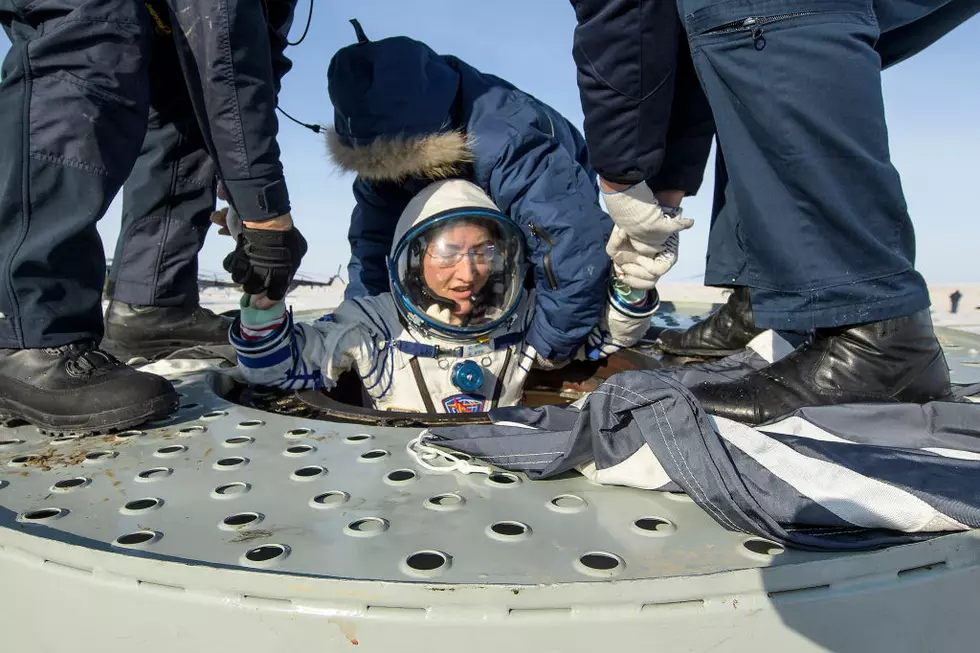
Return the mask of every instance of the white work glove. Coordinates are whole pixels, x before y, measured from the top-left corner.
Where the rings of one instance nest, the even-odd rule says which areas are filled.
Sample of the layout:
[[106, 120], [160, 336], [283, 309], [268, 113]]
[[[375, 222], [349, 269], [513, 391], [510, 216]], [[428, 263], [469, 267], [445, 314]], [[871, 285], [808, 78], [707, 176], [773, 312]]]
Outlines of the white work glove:
[[671, 235], [658, 251], [646, 247], [631, 238], [615, 226], [607, 246], [607, 252], [614, 263], [615, 273], [624, 283], [634, 289], [647, 290], [654, 288], [658, 280], [668, 272], [678, 260], [679, 235], [675, 233]]
[[607, 253], [616, 265], [626, 283], [636, 289], [650, 289], [676, 262], [680, 231], [690, 228], [695, 221], [682, 217], [681, 209], [665, 212], [646, 183], [640, 183], [624, 191], [612, 193], [603, 192], [603, 199], [615, 226], [606, 248]]

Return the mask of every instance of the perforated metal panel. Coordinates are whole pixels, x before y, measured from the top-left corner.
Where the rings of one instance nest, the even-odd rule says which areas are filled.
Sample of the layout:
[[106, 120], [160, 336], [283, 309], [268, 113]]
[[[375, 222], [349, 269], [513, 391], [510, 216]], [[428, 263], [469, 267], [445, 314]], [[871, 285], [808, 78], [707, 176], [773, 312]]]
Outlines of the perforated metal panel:
[[818, 554], [792, 551], [721, 529], [686, 497], [592, 485], [580, 477], [530, 483], [522, 475], [464, 476], [419, 471], [403, 448], [418, 430], [370, 428], [289, 418], [235, 406], [217, 396], [209, 386], [218, 377], [190, 363], [177, 363], [169, 374], [183, 395], [181, 410], [171, 419], [110, 437], [53, 441], [28, 426], [0, 429], [0, 630], [12, 651], [63, 651], [96, 641], [103, 653], [184, 651], [235, 652], [291, 649], [441, 652], [515, 650], [594, 650], [613, 643], [621, 647], [659, 646], [675, 652], [756, 650], [760, 641], [777, 650], [914, 652], [972, 647], [973, 625], [980, 617], [980, 534], [967, 532], [874, 553]]
[[215, 395], [200, 372], [175, 380], [183, 396], [180, 411], [170, 420], [112, 436], [48, 441], [29, 426], [3, 430], [0, 477], [6, 482], [0, 501], [7, 511], [0, 524], [38, 536], [113, 550], [122, 555], [139, 554], [308, 575], [398, 581], [438, 578], [439, 582], [529, 584], [700, 574], [820, 558], [770, 545], [747, 542], [750, 538], [720, 529], [685, 496], [592, 485], [580, 477], [534, 483], [510, 473], [462, 475], [417, 469], [404, 447], [418, 430], [372, 428], [283, 417], [233, 405]]
[[[519, 474], [442, 474], [418, 469], [404, 448], [417, 429], [370, 428], [267, 414], [229, 403], [211, 390], [219, 375], [189, 363], [169, 372], [182, 396], [180, 410], [169, 420], [107, 437], [49, 439], [27, 425], [0, 430], [0, 525], [36, 536], [107, 549], [125, 555], [158, 556], [200, 563], [330, 577], [399, 581], [425, 579], [448, 583], [529, 584], [678, 576], [818, 560], [830, 555], [790, 551], [721, 529], [685, 496], [592, 485], [579, 476], [531, 483]], [[968, 334], [942, 334], [953, 355], [973, 356]]]

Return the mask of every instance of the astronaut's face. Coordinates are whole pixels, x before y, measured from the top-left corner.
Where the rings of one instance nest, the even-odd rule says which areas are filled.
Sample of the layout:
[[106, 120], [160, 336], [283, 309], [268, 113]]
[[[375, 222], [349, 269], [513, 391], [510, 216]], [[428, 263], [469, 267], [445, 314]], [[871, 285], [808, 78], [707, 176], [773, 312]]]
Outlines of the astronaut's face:
[[487, 228], [478, 224], [462, 222], [445, 227], [427, 244], [422, 264], [424, 280], [431, 291], [456, 303], [452, 312], [453, 324], [460, 324], [472, 312], [474, 305], [473, 298], [483, 289], [489, 277], [495, 253], [495, 247], [491, 234]]

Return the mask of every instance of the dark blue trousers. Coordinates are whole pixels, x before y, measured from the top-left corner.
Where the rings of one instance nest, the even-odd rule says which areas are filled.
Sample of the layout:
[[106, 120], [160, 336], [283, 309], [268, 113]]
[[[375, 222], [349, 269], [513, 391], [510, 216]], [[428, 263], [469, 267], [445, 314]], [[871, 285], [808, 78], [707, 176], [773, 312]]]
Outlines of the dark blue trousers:
[[696, 76], [675, 0], [571, 0], [577, 19], [573, 48], [579, 90], [585, 118], [584, 126], [591, 164], [605, 180], [633, 185], [645, 180], [653, 190], [682, 190], [691, 196], [700, 188], [714, 132], [709, 106]]
[[0, 21], [13, 45], [4, 60], [0, 85], [0, 314], [0, 347], [48, 347], [102, 335], [101, 300], [106, 263], [96, 225], [133, 167], [146, 131], [149, 100], [145, 66], [149, 48], [149, 25], [143, 3], [132, 0], [0, 0]]
[[[195, 69], [195, 56], [187, 56], [189, 48], [173, 34], [175, 18], [188, 0], [150, 0], [148, 4], [154, 28], [149, 68], [150, 110], [148, 127], [139, 158], [123, 189], [122, 224], [109, 277], [108, 294], [115, 299], [132, 304], [163, 306], [189, 306], [198, 304], [198, 257], [210, 225], [209, 217], [215, 208], [216, 167], [212, 144], [203, 136], [208, 125], [205, 90]], [[273, 0], [264, 4], [275, 90], [278, 94], [281, 79], [293, 65], [284, 54], [295, 8], [295, 0]]]
[[922, 50], [979, 11], [980, 0], [749, 0], [678, 0], [695, 66], [713, 114], [727, 175], [722, 202], [711, 223], [706, 278], [707, 285], [751, 287], [755, 320], [759, 326], [801, 331], [875, 321], [910, 314], [930, 305], [924, 279], [914, 270], [915, 240], [899, 177], [890, 159], [881, 90], [880, 70]]
[[216, 202], [216, 169], [199, 126], [167, 18], [165, 5], [157, 16], [149, 65], [150, 107], [148, 127], [139, 157], [123, 188], [122, 223], [109, 276], [108, 294], [113, 298], [131, 304], [162, 306], [185, 306], [198, 304], [198, 254], [204, 243]]
[[[211, 10], [204, 0], [153, 0], [155, 21], [142, 0], [0, 0], [0, 23], [13, 44], [3, 64], [0, 95], [0, 347], [27, 348], [56, 346], [84, 339], [101, 339], [103, 328], [101, 301], [105, 276], [105, 259], [96, 224], [126, 179], [123, 223], [111, 277], [114, 297], [134, 304], [187, 305], [197, 302], [197, 259], [215, 202], [215, 160], [222, 157], [240, 198], [258, 216], [254, 203], [276, 216], [289, 208], [275, 141], [277, 126], [272, 110], [279, 81], [291, 66], [283, 54], [296, 1], [274, 0], [258, 3], [215, 0], [235, 21], [237, 41], [256, 45], [233, 53], [214, 49], [195, 19]], [[187, 10], [185, 29], [163, 29]], [[213, 134], [235, 142], [218, 150]], [[236, 72], [248, 88], [235, 87]], [[238, 91], [240, 104], [226, 111]]]

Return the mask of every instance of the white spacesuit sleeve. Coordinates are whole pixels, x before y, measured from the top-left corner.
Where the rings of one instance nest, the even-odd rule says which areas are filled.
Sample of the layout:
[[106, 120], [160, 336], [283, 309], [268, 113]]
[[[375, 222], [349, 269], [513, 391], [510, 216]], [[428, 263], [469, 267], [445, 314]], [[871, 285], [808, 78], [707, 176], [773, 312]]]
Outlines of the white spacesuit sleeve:
[[342, 303], [335, 311], [312, 323], [294, 323], [291, 311], [287, 313], [283, 304], [265, 311], [256, 311], [243, 302], [241, 318], [233, 327], [230, 333], [231, 344], [236, 348], [240, 368], [247, 382], [251, 384], [294, 390], [317, 388], [331, 389], [342, 372], [355, 367], [361, 372], [370, 369], [378, 337], [377, 328], [356, 300], [349, 300]]
[[582, 359], [595, 359], [609, 356], [623, 348], [631, 347], [637, 343], [649, 329], [651, 322], [650, 316], [640, 318], [628, 317], [616, 309], [611, 302], [607, 301], [601, 321], [589, 334], [585, 345], [579, 349], [575, 358]]

